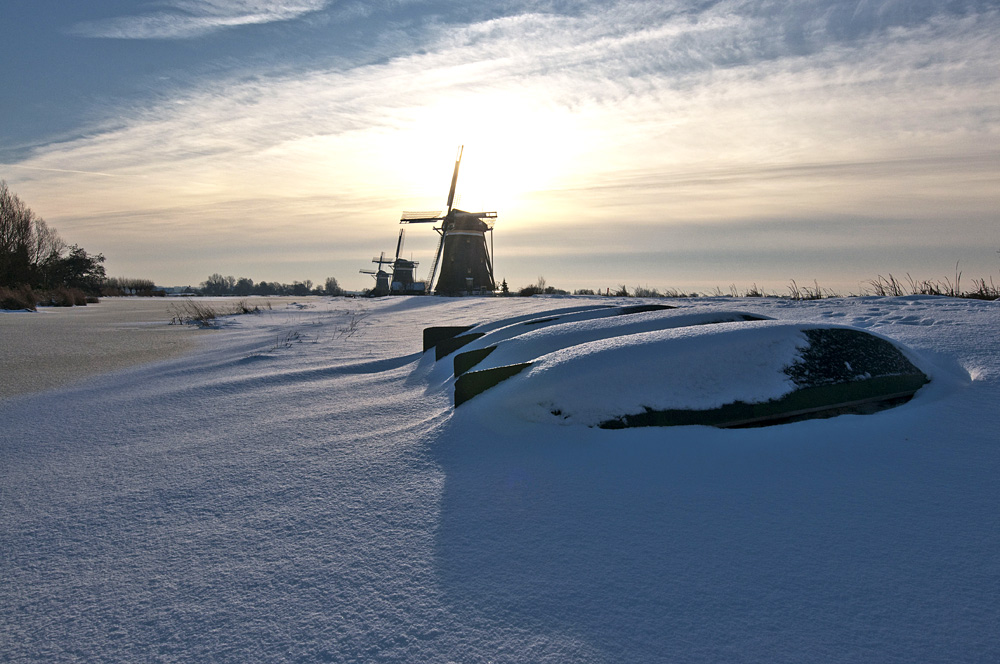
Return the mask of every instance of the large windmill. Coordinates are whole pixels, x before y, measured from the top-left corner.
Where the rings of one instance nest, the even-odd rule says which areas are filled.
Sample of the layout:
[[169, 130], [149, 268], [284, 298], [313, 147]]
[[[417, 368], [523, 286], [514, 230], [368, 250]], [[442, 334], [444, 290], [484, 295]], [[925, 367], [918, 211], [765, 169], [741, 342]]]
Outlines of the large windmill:
[[433, 291], [440, 294], [454, 294], [476, 292], [491, 292], [495, 290], [491, 247], [486, 243], [486, 233], [489, 232], [492, 241], [492, 231], [497, 212], [466, 212], [453, 207], [459, 168], [464, 146], [459, 146], [445, 212], [404, 212], [399, 223], [442, 223], [435, 230], [441, 235], [427, 283], [433, 283], [435, 275], [440, 267], [440, 276]]

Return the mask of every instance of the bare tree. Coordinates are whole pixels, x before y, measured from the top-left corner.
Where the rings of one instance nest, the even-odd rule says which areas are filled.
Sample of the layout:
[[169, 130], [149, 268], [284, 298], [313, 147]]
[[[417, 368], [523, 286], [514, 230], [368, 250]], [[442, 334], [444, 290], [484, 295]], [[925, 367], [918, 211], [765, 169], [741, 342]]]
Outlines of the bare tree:
[[29, 283], [31, 279], [32, 263], [31, 257], [32, 237], [34, 214], [15, 193], [11, 191], [5, 181], [0, 180], [0, 284], [12, 285]]
[[325, 282], [325, 291], [327, 295], [336, 296], [342, 295], [343, 291], [335, 277], [328, 277]]
[[41, 264], [44, 260], [53, 255], [62, 255], [68, 247], [54, 228], [48, 226], [44, 219], [37, 217], [33, 221], [34, 228], [33, 241], [30, 250], [30, 259], [33, 264]]

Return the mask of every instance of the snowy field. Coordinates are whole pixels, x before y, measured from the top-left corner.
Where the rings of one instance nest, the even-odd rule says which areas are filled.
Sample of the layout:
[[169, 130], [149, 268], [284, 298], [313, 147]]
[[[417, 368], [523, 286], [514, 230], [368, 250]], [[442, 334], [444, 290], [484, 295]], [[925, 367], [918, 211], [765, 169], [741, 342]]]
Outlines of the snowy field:
[[[600, 298], [423, 299], [325, 300], [232, 318], [218, 332], [196, 333], [197, 343], [180, 358], [100, 376], [68, 388], [0, 400], [0, 662], [130, 661], [187, 662], [998, 662], [1000, 646], [1000, 303], [930, 297], [856, 298], [814, 301], [714, 298], [663, 301], [695, 314], [736, 310], [784, 321], [850, 325], [895, 340], [932, 380], [907, 404], [883, 412], [740, 430], [688, 427], [607, 430], [535, 419], [487, 392], [453, 410], [451, 363], [421, 352], [424, 326], [469, 324], [587, 304], [637, 304]], [[580, 375], [579, 394], [585, 398], [595, 377]], [[728, 360], [708, 358], [701, 365], [716, 371]]]

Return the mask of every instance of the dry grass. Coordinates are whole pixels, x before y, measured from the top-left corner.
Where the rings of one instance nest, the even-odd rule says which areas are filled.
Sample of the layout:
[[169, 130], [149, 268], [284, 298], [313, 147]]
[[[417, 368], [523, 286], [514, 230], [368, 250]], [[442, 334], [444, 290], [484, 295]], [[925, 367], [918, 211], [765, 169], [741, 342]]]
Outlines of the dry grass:
[[74, 288], [58, 288], [46, 291], [36, 291], [29, 287], [24, 285], [12, 287], [0, 287], [0, 309], [11, 310], [36, 310], [38, 306], [66, 307], [79, 306], [84, 306], [89, 303], [98, 303], [98, 298], [86, 295], [82, 290]]
[[96, 303], [97, 298], [89, 298], [84, 291], [74, 288], [59, 288], [43, 292], [39, 298], [38, 303], [41, 306], [69, 307], [76, 306], [85, 306], [90, 302]]
[[990, 300], [995, 300], [1000, 299], [1000, 287], [994, 284], [991, 276], [988, 284], [985, 279], [973, 279], [974, 290], [962, 295], [966, 297], [977, 299]]
[[26, 286], [18, 286], [12, 288], [4, 287], [0, 287], [0, 309], [9, 310], [26, 310], [35, 311], [38, 299], [30, 287]]
[[206, 304], [190, 299], [184, 299], [179, 303], [171, 305], [170, 310], [172, 315], [170, 324], [195, 324], [201, 327], [213, 327], [217, 325], [217, 319], [220, 314], [214, 309]]
[[170, 308], [171, 316], [170, 324], [195, 324], [201, 327], [217, 327], [219, 317], [233, 315], [258, 314], [271, 309], [271, 304], [268, 300], [264, 306], [250, 303], [244, 299], [239, 300], [226, 310], [221, 310], [202, 302], [190, 298], [186, 298], [179, 303], [172, 304]]

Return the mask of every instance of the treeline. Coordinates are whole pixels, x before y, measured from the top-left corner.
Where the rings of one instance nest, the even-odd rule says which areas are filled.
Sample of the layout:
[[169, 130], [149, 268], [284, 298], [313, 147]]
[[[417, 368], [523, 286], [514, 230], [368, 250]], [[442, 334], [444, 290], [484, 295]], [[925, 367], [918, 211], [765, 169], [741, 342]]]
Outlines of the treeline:
[[38, 303], [62, 305], [85, 304], [87, 297], [97, 297], [105, 280], [104, 255], [91, 255], [77, 245], [67, 245], [55, 230], [29, 208], [8, 186], [6, 181], [0, 180], [0, 308], [34, 308]]
[[166, 295], [165, 291], [156, 287], [152, 280], [139, 278], [108, 277], [103, 282], [100, 289], [101, 296], [156, 296], [161, 297]]
[[285, 295], [294, 296], [323, 295], [342, 296], [344, 292], [335, 277], [328, 277], [323, 285], [314, 286], [312, 280], [295, 281], [291, 284], [263, 281], [255, 283], [252, 279], [245, 277], [224, 276], [217, 273], [210, 276], [206, 281], [201, 283], [197, 293], [202, 295], [215, 296], [274, 296]]

